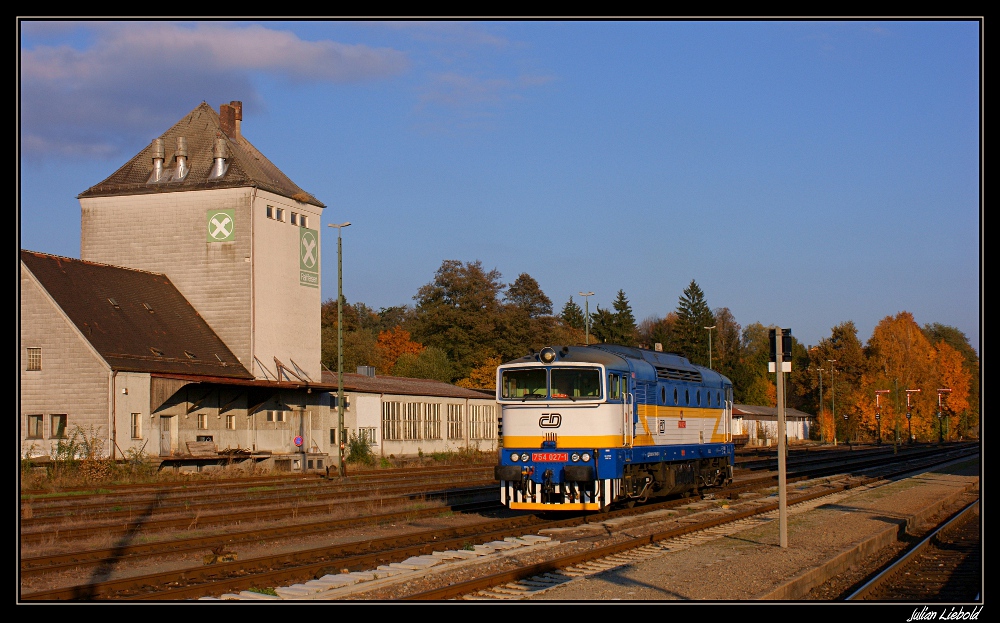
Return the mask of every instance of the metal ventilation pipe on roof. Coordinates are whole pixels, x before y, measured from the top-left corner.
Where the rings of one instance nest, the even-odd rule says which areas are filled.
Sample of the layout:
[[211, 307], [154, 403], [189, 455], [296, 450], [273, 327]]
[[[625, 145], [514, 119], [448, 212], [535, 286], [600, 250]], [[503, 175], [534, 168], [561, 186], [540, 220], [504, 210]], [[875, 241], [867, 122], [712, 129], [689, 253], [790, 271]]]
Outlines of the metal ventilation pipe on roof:
[[185, 178], [189, 171], [187, 163], [188, 152], [187, 147], [187, 142], [185, 137], [177, 137], [177, 145], [175, 153], [175, 158], [177, 162], [177, 170], [176, 179], [180, 180]]
[[228, 167], [227, 161], [228, 157], [228, 144], [226, 140], [222, 138], [216, 138], [213, 149], [213, 164], [212, 169], [209, 175], [209, 179], [221, 178], [225, 174]]
[[163, 172], [163, 165], [165, 157], [165, 152], [162, 138], [155, 138], [152, 143], [152, 155], [153, 171], [149, 181], [154, 182], [158, 182], [162, 178]]

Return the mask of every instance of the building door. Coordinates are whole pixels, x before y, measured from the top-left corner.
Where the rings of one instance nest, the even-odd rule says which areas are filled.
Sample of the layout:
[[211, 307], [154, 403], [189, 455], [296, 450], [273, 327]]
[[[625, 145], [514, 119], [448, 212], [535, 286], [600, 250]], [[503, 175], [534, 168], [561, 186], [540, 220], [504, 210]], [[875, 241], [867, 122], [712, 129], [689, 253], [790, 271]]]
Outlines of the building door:
[[160, 428], [160, 447], [159, 456], [170, 456], [172, 453], [172, 436], [171, 431], [174, 419], [173, 416], [159, 416]]

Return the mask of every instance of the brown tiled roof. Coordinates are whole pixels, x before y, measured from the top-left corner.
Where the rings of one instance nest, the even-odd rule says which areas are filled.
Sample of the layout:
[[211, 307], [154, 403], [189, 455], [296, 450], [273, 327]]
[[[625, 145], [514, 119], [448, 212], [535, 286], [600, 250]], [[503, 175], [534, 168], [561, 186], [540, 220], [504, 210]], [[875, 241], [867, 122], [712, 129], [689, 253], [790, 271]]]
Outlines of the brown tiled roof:
[[[112, 369], [120, 371], [174, 373], [250, 379], [254, 378], [165, 275], [28, 251], [21, 249], [20, 260]], [[22, 318], [21, 322], [30, 323], [32, 318]]]
[[[174, 157], [178, 137], [185, 137], [187, 145], [189, 173], [182, 181], [147, 185], [153, 170], [152, 143], [105, 180], [81, 193], [78, 198], [143, 194], [222, 188], [255, 187], [323, 208], [324, 204], [295, 184], [238, 132], [233, 128], [225, 133], [219, 113], [203, 102], [162, 135], [165, 159], [163, 165], [165, 169], [176, 168]], [[225, 139], [229, 154], [227, 171], [220, 179], [209, 180], [209, 175], [212, 170], [216, 137]]]
[[[467, 389], [436, 380], [386, 376], [378, 376], [372, 377], [355, 373], [344, 373], [343, 378], [344, 390], [353, 392], [446, 397], [453, 398], [490, 399], [495, 397], [495, 392]], [[337, 386], [337, 374], [324, 370], [322, 374], [322, 384]]]

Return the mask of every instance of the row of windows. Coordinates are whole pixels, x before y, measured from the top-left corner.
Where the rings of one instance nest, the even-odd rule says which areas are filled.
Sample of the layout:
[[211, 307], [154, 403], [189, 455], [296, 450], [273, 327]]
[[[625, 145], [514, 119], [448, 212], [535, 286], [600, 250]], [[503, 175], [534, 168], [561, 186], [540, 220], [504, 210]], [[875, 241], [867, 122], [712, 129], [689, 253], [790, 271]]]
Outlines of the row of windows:
[[[667, 404], [667, 388], [660, 386], [660, 404]], [[702, 406], [702, 392], [700, 389], [695, 391], [695, 406]], [[706, 406], [713, 406], [713, 393], [707, 390], [705, 393]], [[691, 406], [691, 394], [689, 389], [685, 389], [683, 395], [685, 404]], [[721, 406], [721, 392], [717, 391], [714, 394], [714, 406], [718, 407]], [[679, 392], [677, 388], [673, 388], [673, 405], [679, 405]]]
[[[285, 214], [286, 212], [284, 208], [278, 208], [268, 205], [266, 208], [266, 214], [267, 218], [281, 222], [285, 222], [286, 220]], [[307, 215], [294, 212], [290, 212], [290, 224], [304, 228], [308, 228], [309, 218]]]
[[[442, 432], [441, 403], [401, 402], [383, 402], [382, 407], [382, 440], [441, 440], [443, 431], [449, 440], [463, 440], [462, 404], [447, 404], [445, 428]], [[469, 435], [471, 439], [495, 439], [497, 428], [496, 410], [494, 405], [470, 405]]]
[[[41, 414], [32, 414], [26, 416], [26, 439], [41, 439], [45, 438], [45, 417]], [[51, 414], [49, 417], [49, 438], [60, 439], [66, 437], [67, 419], [67, 414]]]

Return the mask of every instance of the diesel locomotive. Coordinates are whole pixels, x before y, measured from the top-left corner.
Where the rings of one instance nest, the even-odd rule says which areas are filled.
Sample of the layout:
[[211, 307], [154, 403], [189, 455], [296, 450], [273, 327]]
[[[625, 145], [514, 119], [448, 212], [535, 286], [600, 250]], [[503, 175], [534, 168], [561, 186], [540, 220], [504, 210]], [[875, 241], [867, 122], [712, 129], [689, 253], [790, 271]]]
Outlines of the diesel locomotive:
[[734, 457], [732, 430], [732, 382], [726, 377], [676, 354], [608, 344], [549, 347], [502, 365], [497, 368], [497, 399], [501, 407], [501, 450], [494, 477], [501, 482], [501, 502], [511, 509], [547, 511], [606, 511], [614, 504], [630, 505], [658, 497], [697, 494], [703, 488], [722, 485], [732, 480]]

